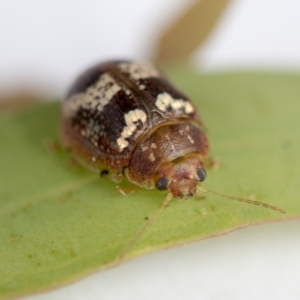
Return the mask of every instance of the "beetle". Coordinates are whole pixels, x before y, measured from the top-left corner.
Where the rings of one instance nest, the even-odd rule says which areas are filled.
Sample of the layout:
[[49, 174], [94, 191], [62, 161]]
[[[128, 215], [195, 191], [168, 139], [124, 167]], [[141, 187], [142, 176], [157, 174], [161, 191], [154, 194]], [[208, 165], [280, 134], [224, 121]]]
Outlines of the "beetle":
[[148, 189], [168, 190], [168, 195], [161, 209], [166, 205], [171, 198], [188, 198], [194, 196], [198, 186], [203, 191], [241, 202], [258, 205], [285, 213], [282, 209], [258, 201], [224, 195], [200, 187], [199, 183], [205, 180], [206, 176], [205, 166], [209, 159], [209, 144], [202, 120], [196, 110], [195, 106], [187, 96], [178, 89], [156, 68], [151, 63], [120, 60], [101, 63], [85, 71], [72, 85], [62, 105], [62, 135], [64, 144], [71, 149], [77, 160], [90, 169], [108, 177], [118, 184], [125, 177], [133, 184]]
[[204, 180], [206, 176], [204, 166], [209, 154], [209, 145], [203, 124], [193, 104], [189, 98], [168, 81], [162, 73], [150, 63], [144, 62], [123, 61], [104, 62], [89, 69], [80, 76], [71, 87], [63, 103], [62, 116], [62, 132], [65, 145], [71, 149], [77, 160], [89, 168], [103, 175], [107, 175], [112, 180], [118, 183], [125, 177], [133, 184], [148, 189], [167, 190], [174, 198], [186, 198], [194, 195], [199, 182]]

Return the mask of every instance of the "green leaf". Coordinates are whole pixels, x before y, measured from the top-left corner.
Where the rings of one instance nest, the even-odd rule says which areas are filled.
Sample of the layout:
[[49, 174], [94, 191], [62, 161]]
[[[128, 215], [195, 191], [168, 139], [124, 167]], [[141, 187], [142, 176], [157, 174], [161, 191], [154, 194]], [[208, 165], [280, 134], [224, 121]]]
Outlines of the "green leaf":
[[300, 151], [299, 116], [300, 75], [294, 74], [229, 74], [199, 75], [188, 70], [178, 69], [172, 71], [170, 75], [195, 102], [207, 127], [212, 149], [212, 156], [221, 158], [218, 170], [208, 169], [208, 177], [202, 186], [225, 194], [256, 199], [285, 209], [289, 214], [284, 215], [274, 211], [209, 195], [202, 199], [195, 198], [184, 201], [172, 200], [151, 225], [131, 247], [127, 248], [131, 241], [158, 210], [166, 196], [164, 192], [138, 189], [132, 194], [125, 197], [116, 191], [114, 184], [93, 174], [74, 163], [69, 154], [59, 146], [59, 103], [41, 104], [22, 112], [0, 112], [0, 298], [22, 295], [47, 289], [71, 282], [97, 269], [106, 268], [145, 253], [164, 248], [226, 233], [235, 229], [260, 223], [294, 218], [300, 216], [300, 195], [298, 180], [300, 165], [299, 155]]

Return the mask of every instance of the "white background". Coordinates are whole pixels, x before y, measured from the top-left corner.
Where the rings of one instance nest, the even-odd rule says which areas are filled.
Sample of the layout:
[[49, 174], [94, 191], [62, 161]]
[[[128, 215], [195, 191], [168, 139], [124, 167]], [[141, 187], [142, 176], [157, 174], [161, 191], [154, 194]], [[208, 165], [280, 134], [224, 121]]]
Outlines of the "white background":
[[[71, 81], [85, 68], [97, 61], [109, 58], [127, 58], [146, 59], [151, 57], [159, 31], [173, 19], [188, 2], [183, 0], [129, 0], [125, 1], [109, 0], [91, 0], [85, 1], [63, 0], [0, 0], [0, 93], [23, 88], [38, 88], [51, 95], [63, 95]], [[300, 299], [300, 254], [299, 221], [294, 221], [245, 229], [220, 237], [169, 250], [163, 251], [142, 257], [116, 268], [93, 275], [73, 285], [48, 293], [27, 298], [32, 300], [67, 299], [231, 299]], [[242, 68], [300, 70], [300, 2], [296, 0], [234, 0], [220, 21], [218, 26], [203, 48], [193, 56], [193, 62], [203, 70], [208, 71]]]
[[[23, 87], [38, 87], [53, 95], [63, 95], [74, 78], [88, 66], [104, 59], [121, 58], [150, 59], [159, 33], [192, 0], [129, 0], [125, 1], [117, 0], [42, 0], [0, 0], [0, 92]], [[207, 41], [204, 47], [194, 55], [194, 63], [206, 70], [241, 68], [277, 68], [300, 69], [300, 2], [296, 0], [234, 0], [219, 23], [215, 31]]]

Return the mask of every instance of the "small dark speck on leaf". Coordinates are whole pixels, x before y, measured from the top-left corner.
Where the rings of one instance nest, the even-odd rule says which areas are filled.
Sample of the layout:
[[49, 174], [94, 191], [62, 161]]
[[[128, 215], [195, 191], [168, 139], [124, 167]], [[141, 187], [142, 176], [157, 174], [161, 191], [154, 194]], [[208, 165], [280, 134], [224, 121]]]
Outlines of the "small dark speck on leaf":
[[23, 208], [23, 212], [24, 210], [25, 212], [30, 210], [31, 208], [32, 210], [32, 203], [28, 202], [27, 202]]
[[281, 141], [281, 146], [283, 150], [288, 151], [286, 150], [291, 150], [293, 146], [293, 144], [291, 140], [286, 139]]
[[63, 149], [61, 145], [58, 141], [51, 139], [45, 139], [43, 143], [44, 145], [44, 146], [48, 152], [53, 153], [60, 153]]
[[71, 248], [70, 251], [70, 257], [73, 258], [77, 256], [77, 254], [74, 249]]
[[72, 158], [68, 159], [68, 165], [67, 163], [68, 168], [73, 169], [77, 169], [79, 166], [78, 162]]

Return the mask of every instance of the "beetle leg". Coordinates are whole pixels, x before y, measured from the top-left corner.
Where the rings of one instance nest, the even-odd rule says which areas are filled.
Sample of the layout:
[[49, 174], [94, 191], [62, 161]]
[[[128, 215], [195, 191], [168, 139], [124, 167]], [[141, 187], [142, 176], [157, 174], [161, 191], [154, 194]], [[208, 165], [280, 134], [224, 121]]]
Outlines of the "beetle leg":
[[116, 186], [116, 190], [124, 196], [126, 196], [132, 193], [136, 190], [136, 187], [132, 185], [133, 186], [128, 187], [124, 187]]

